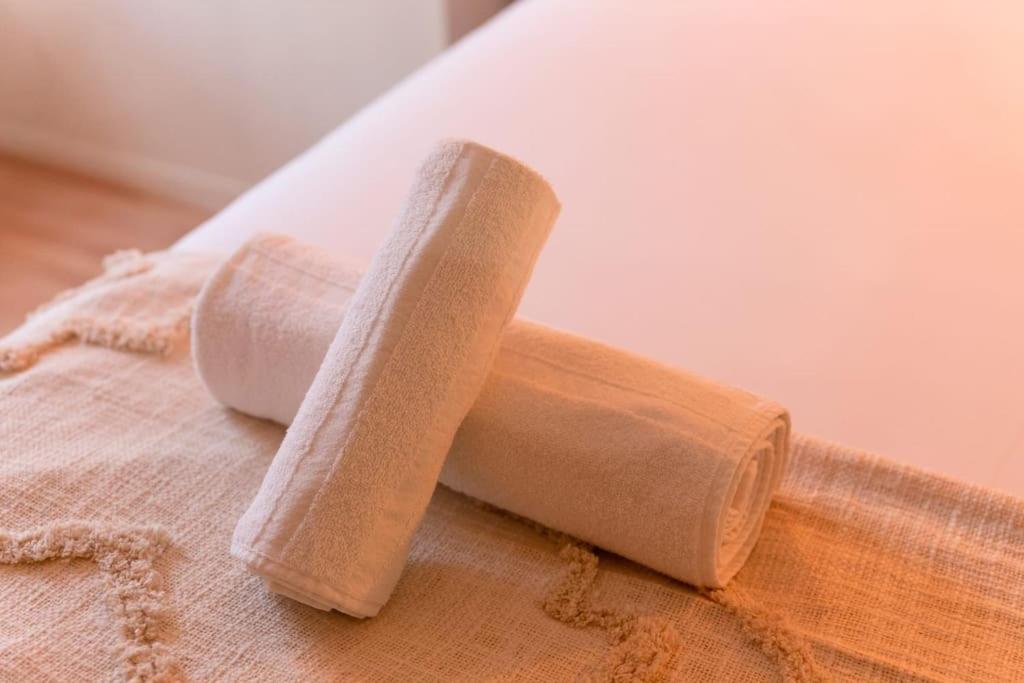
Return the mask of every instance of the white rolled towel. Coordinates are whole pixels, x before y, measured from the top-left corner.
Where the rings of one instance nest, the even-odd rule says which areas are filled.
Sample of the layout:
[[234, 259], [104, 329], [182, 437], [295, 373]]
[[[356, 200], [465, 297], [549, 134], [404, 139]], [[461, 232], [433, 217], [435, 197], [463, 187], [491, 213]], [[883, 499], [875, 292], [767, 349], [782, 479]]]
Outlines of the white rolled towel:
[[411, 539], [425, 511], [457, 429], [477, 397], [493, 362], [503, 329], [512, 316], [560, 207], [552, 191], [540, 175], [514, 160], [475, 143], [458, 141], [442, 143], [421, 167], [402, 215], [355, 289], [290, 426], [253, 502], [238, 522], [230, 552], [277, 592], [322, 609], [335, 609], [357, 617], [374, 616], [389, 598], [404, 566]]
[[[571, 535], [695, 586], [722, 587], [740, 570], [758, 538], [766, 510], [784, 472], [788, 456], [789, 416], [780, 405], [604, 345], [516, 319], [507, 326], [492, 373], [457, 434], [439, 480], [449, 487]], [[194, 311], [193, 350], [199, 372], [214, 398], [247, 414], [290, 425], [345, 313], [361, 275], [357, 269], [285, 236], [258, 235], [232, 255], [209, 279]]]

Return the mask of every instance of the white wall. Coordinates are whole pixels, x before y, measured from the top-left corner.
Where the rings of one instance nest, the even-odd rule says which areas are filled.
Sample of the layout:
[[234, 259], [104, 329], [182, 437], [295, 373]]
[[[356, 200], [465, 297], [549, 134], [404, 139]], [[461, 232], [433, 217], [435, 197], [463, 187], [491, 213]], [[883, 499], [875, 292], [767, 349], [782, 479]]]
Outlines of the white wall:
[[318, 139], [389, 86], [443, 49], [445, 42], [444, 2], [437, 0], [0, 0], [0, 150], [65, 165], [215, 209]]

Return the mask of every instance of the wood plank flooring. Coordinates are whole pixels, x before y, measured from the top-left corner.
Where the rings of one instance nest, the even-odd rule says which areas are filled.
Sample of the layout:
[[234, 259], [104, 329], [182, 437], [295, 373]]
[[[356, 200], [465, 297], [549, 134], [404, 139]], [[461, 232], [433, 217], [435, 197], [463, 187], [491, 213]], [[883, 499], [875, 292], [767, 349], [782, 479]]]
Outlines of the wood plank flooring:
[[99, 273], [102, 256], [122, 248], [138, 248], [145, 251], [167, 247], [209, 216], [209, 211], [164, 199], [70, 172], [0, 155], [0, 336], [19, 325], [26, 313], [64, 289], [75, 286]]

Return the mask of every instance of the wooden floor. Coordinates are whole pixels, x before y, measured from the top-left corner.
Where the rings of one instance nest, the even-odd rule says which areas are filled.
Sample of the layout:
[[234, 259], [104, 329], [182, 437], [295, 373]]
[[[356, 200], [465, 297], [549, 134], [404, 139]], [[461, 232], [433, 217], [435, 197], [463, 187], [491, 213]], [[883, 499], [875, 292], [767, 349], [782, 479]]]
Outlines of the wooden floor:
[[99, 273], [101, 260], [104, 255], [123, 248], [158, 249], [168, 246], [207, 217], [208, 211], [163, 199], [76, 174], [0, 155], [0, 336], [20, 324], [26, 313], [64, 289], [74, 286]]

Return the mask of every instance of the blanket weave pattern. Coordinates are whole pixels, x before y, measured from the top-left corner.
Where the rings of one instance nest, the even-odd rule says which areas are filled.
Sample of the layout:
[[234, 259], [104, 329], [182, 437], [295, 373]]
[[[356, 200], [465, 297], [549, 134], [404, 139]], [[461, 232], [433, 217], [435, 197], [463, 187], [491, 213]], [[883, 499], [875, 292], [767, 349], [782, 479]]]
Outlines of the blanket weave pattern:
[[[317, 611], [270, 593], [227, 553], [235, 523], [253, 497], [284, 433], [280, 427], [224, 409], [205, 393], [190, 364], [186, 332], [178, 322], [215, 259], [172, 253], [148, 255], [146, 265], [80, 288], [0, 342], [9, 359], [25, 359], [0, 370], [0, 535], [5, 544], [0, 564], [0, 680], [55, 681], [104, 680], [394, 681], [761, 680], [1024, 681], [1024, 502], [807, 437], [796, 437], [791, 467], [751, 558], [726, 591], [703, 593], [598, 549], [591, 549], [438, 486], [393, 599], [376, 619], [365, 621]], [[138, 332], [145, 344], [106, 343], [125, 337], [103, 332], [107, 324]], [[91, 320], [89, 333], [51, 337], [73, 320]], [[78, 545], [60, 545], [68, 534]]]

